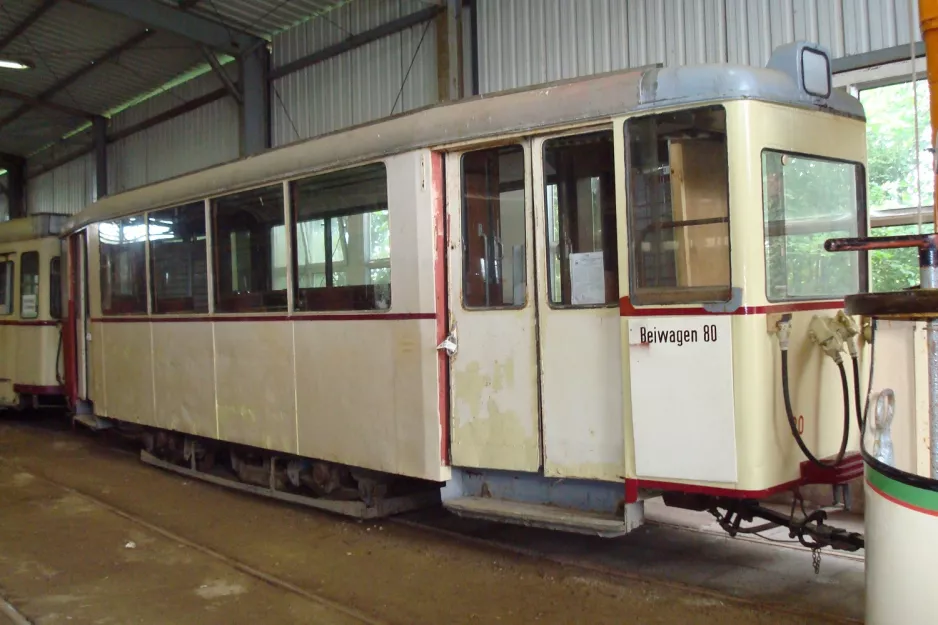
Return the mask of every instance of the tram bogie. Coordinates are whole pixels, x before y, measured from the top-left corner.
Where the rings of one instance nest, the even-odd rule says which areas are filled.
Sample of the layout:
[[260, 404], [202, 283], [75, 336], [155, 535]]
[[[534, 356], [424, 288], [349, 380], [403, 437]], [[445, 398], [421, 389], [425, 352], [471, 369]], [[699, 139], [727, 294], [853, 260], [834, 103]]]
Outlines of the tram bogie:
[[[326, 507], [352, 496], [365, 505], [352, 514], [373, 515], [377, 500], [393, 511], [439, 500], [457, 514], [610, 536], [629, 532], [643, 522], [643, 500], [666, 492], [676, 505], [754, 501], [810, 483], [842, 483], [859, 475], [855, 427], [841, 418], [852, 406], [837, 367], [864, 360], [866, 347], [841, 314], [843, 295], [868, 288], [865, 255], [825, 253], [824, 239], [866, 233], [864, 118], [860, 102], [832, 88], [826, 55], [814, 46], [795, 44], [777, 50], [767, 68], [709, 66], [619, 71], [437, 106], [341, 131], [99, 200], [69, 221], [68, 389], [81, 422], [144, 431], [148, 462], [205, 477], [319, 502]], [[828, 362], [834, 345], [852, 346], [843, 363]], [[823, 460], [840, 455], [838, 467], [823, 467]]]

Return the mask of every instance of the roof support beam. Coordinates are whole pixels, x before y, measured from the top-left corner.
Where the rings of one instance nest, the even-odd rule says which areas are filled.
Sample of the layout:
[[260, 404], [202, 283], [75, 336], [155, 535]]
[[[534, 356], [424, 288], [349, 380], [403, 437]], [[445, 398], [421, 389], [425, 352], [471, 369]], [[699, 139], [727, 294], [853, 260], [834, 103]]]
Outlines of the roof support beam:
[[446, 11], [436, 17], [438, 90], [438, 101], [454, 101], [462, 98], [463, 90], [462, 65], [463, 52], [462, 29], [462, 0], [441, 0], [445, 5]]
[[242, 91], [242, 100], [240, 110], [241, 133], [240, 140], [242, 156], [257, 154], [269, 148], [271, 144], [270, 121], [270, 54], [266, 46], [260, 46], [240, 58], [240, 83]]
[[14, 40], [24, 32], [53, 6], [59, 0], [45, 0], [31, 12], [20, 22], [5, 36], [0, 41], [0, 50], [4, 49]]
[[0, 154], [0, 166], [8, 170], [6, 195], [8, 199], [8, 212], [10, 220], [26, 216], [26, 162], [24, 158], [9, 154]]
[[[54, 94], [59, 92], [89, 73], [102, 64], [111, 60], [125, 51], [134, 47], [154, 34], [151, 30], [147, 29], [130, 38], [119, 45], [112, 48], [84, 67], [57, 82], [34, 98], [38, 101], [45, 101]], [[0, 120], [0, 129], [8, 125], [33, 108], [31, 104], [24, 104], [5, 117]]]
[[60, 112], [73, 117], [89, 120], [92, 120], [95, 116], [93, 113], [72, 107], [45, 100], [40, 100], [34, 97], [25, 95], [11, 90], [0, 88], [0, 98], [6, 98], [18, 100], [34, 107], [41, 107]]
[[213, 51], [206, 46], [201, 46], [201, 51], [215, 74], [223, 84], [226, 89], [240, 106], [242, 103], [242, 96], [240, 92], [236, 87], [222, 67]]
[[100, 199], [108, 195], [107, 154], [107, 119], [99, 116], [93, 120], [92, 131], [93, 149], [95, 156], [96, 190], [96, 199]]
[[176, 34], [219, 51], [236, 56], [256, 45], [262, 45], [264, 40], [249, 34], [232, 29], [215, 21], [190, 13], [185, 12], [156, 0], [135, 0], [131, 3], [127, 0], [81, 0], [87, 5], [132, 19], [159, 30]]

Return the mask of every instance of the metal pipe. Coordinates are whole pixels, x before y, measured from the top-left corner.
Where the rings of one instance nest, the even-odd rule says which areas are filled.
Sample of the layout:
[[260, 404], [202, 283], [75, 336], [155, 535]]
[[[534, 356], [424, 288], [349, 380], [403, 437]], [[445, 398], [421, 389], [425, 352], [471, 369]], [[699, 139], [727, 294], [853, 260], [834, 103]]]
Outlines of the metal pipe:
[[[935, 147], [936, 129], [938, 125], [938, 88], [938, 3], [934, 0], [919, 0], [919, 13], [922, 36], [925, 45], [927, 78], [930, 91], [930, 107], [933, 147]], [[938, 203], [935, 203], [934, 212], [934, 226], [938, 233]], [[938, 180], [938, 167], [935, 171], [936, 180]]]
[[[938, 0], [919, 0], [919, 11], [920, 23], [926, 54], [926, 70], [930, 93], [930, 103], [932, 147], [935, 148], [936, 132], [938, 125], [938, 68]], [[930, 467], [930, 475], [932, 479], [938, 479], [938, 320], [929, 320], [927, 324], [929, 399]], [[921, 289], [938, 289], [938, 249], [934, 244], [920, 250]], [[934, 207], [934, 228], [938, 233], [938, 201]], [[933, 154], [933, 174], [938, 183], [938, 167], [934, 167], [934, 152]]]

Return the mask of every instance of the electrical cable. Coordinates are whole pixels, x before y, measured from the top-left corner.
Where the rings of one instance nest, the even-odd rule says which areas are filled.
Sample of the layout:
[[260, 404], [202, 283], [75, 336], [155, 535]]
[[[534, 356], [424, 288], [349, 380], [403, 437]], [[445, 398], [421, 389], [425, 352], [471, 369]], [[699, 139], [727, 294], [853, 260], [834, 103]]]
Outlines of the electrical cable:
[[850, 416], [850, 400], [849, 385], [846, 372], [842, 362], [837, 362], [841, 377], [844, 403], [844, 421], [843, 434], [840, 449], [833, 463], [828, 464], [820, 460], [810, 452], [798, 431], [792, 408], [789, 387], [788, 362], [788, 349], [784, 347], [781, 351], [781, 365], [783, 392], [786, 411], [789, 424], [794, 439], [803, 453], [813, 464], [826, 469], [836, 466], [841, 462], [845, 454], [849, 436]]
[[854, 380], [854, 396], [856, 416], [857, 425], [861, 436], [862, 436], [865, 422], [864, 417], [864, 412], [862, 408], [860, 386], [859, 359], [859, 355], [852, 355], [852, 365]]

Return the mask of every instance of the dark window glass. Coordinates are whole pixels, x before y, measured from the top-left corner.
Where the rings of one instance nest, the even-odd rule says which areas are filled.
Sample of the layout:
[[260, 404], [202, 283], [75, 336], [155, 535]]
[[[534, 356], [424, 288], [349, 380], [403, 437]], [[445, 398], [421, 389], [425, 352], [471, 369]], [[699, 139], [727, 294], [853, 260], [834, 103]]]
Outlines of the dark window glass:
[[526, 254], [525, 165], [523, 148], [514, 145], [465, 153], [462, 158], [463, 262], [463, 303], [466, 308], [510, 308], [523, 307], [526, 302]]
[[24, 319], [31, 319], [39, 317], [39, 306], [40, 264], [38, 252], [33, 251], [21, 254], [20, 259], [21, 265], [20, 288], [20, 316]]
[[288, 308], [286, 284], [275, 280], [275, 251], [285, 245], [283, 193], [282, 185], [278, 184], [214, 199], [212, 203], [213, 242], [216, 312], [284, 311]]
[[50, 317], [54, 319], [62, 319], [62, 301], [63, 287], [61, 271], [61, 261], [59, 256], [55, 256], [50, 261], [49, 289]]
[[[300, 180], [291, 185], [296, 226], [293, 234], [295, 247], [297, 295], [295, 309], [302, 311], [388, 309], [391, 303], [390, 235], [386, 168], [382, 162], [357, 168], [324, 174]], [[277, 278], [285, 283], [285, 253], [277, 254]]]
[[765, 150], [762, 155], [766, 277], [766, 293], [770, 302], [801, 299], [838, 298], [859, 291], [864, 270], [859, 252], [836, 253], [824, 251], [824, 241], [830, 238], [855, 237], [862, 233], [860, 222], [866, 219], [861, 194], [861, 165]]
[[0, 261], [0, 315], [12, 315], [14, 306], [13, 294], [14, 280], [14, 271], [15, 263], [11, 260]]
[[198, 202], [187, 205], [148, 213], [148, 232], [150, 243], [151, 280], [153, 291], [153, 314], [176, 313], [208, 313], [208, 297], [205, 218], [204, 203]]
[[728, 301], [731, 295], [728, 164], [725, 111], [719, 106], [633, 119], [627, 123], [628, 204], [631, 266], [630, 296], [634, 303], [661, 305]]
[[99, 223], [101, 303], [102, 313], [106, 315], [129, 314], [145, 314], [147, 310], [146, 283], [146, 224], [143, 216], [134, 216], [115, 221]]
[[544, 145], [544, 175], [548, 246], [548, 288], [551, 304], [570, 306], [586, 306], [618, 303], [618, 270], [613, 135], [610, 131], [549, 139]]

